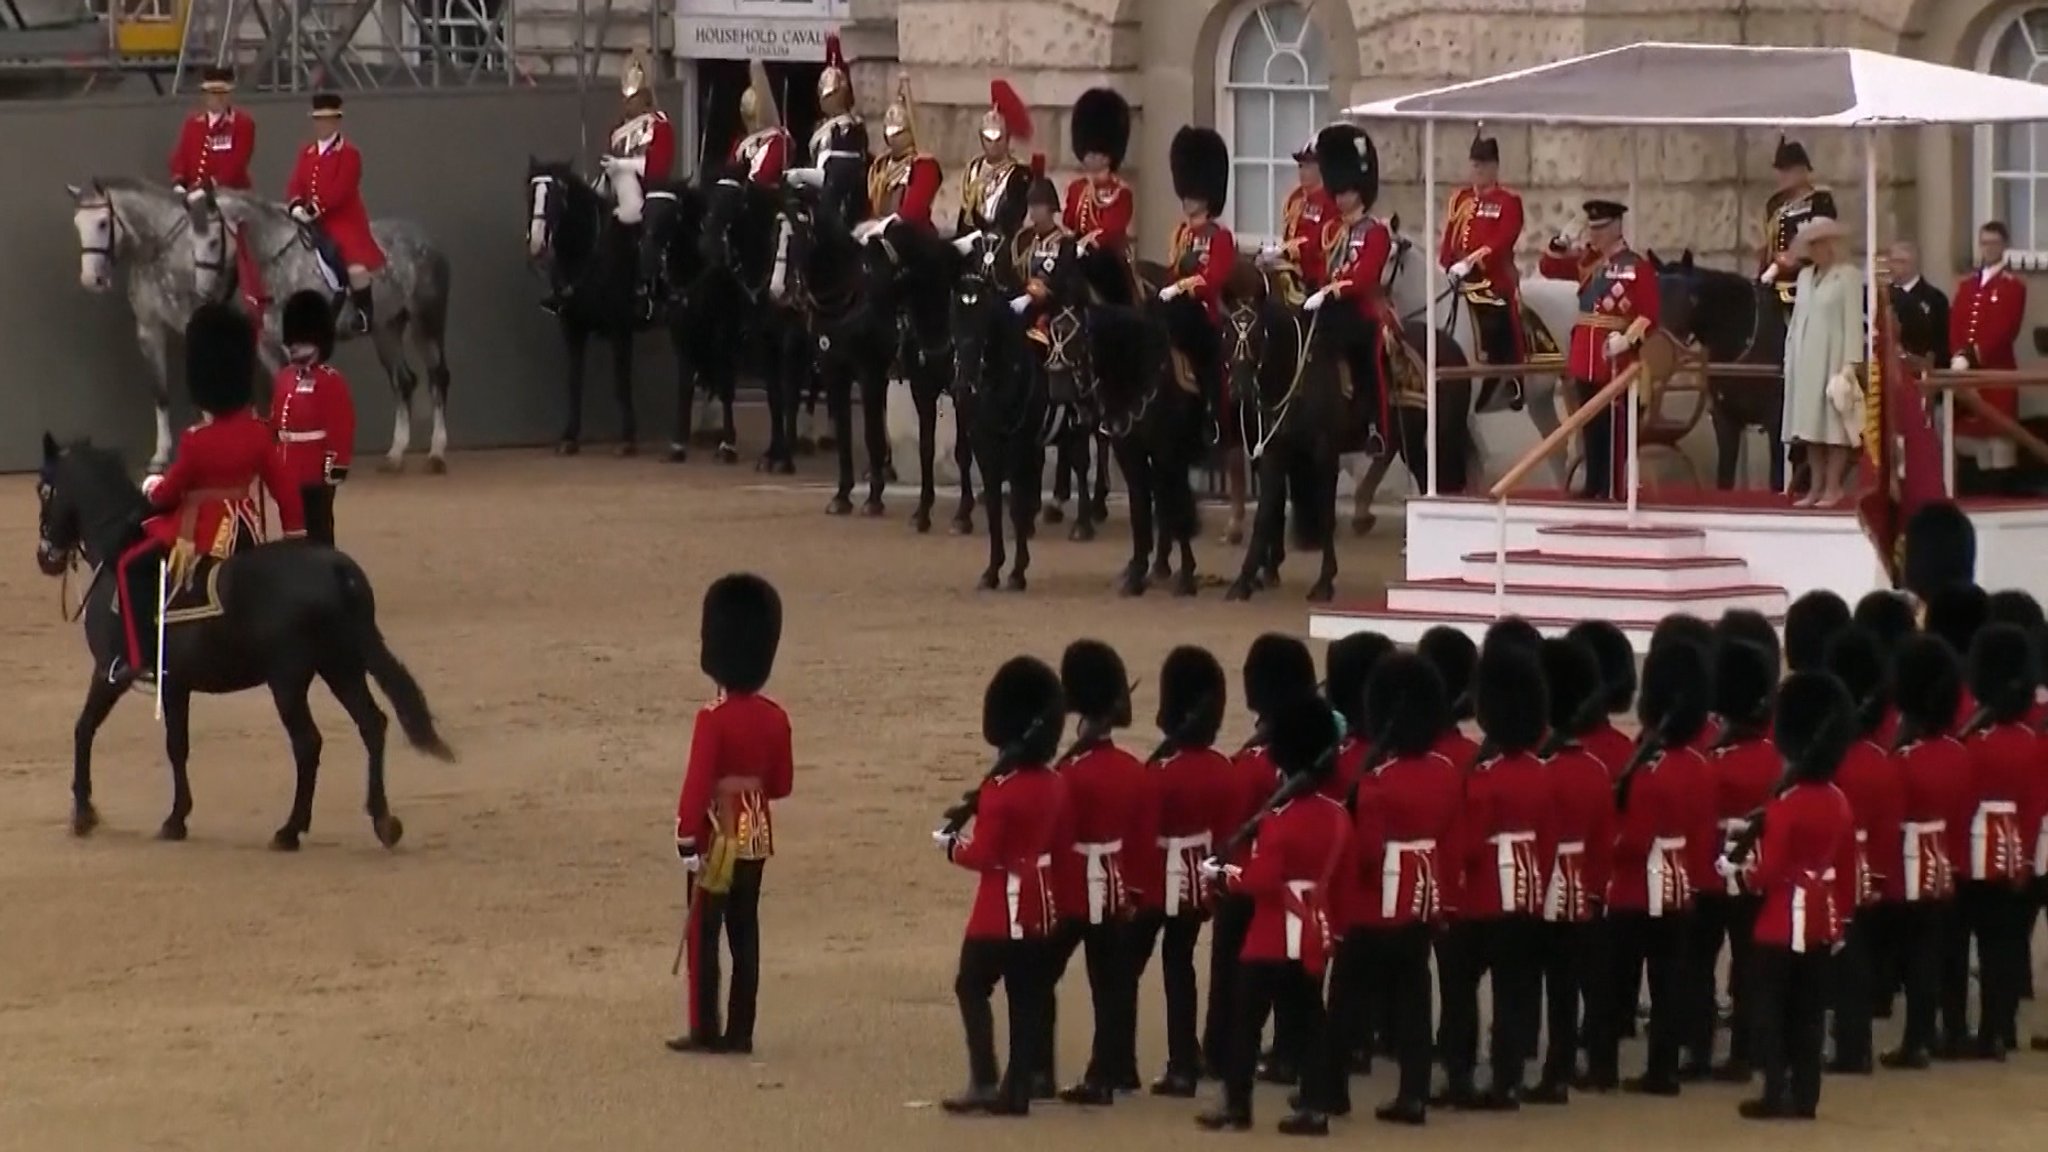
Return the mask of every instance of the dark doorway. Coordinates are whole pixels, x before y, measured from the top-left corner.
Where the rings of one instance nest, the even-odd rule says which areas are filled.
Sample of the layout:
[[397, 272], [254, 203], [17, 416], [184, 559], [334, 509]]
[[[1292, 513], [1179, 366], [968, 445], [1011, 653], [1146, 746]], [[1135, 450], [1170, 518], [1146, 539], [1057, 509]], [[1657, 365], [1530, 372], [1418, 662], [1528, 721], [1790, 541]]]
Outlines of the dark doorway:
[[[696, 144], [699, 158], [708, 163], [723, 162], [746, 132], [739, 113], [740, 98], [749, 83], [747, 62], [728, 60], [701, 60], [697, 62], [700, 139]], [[766, 66], [782, 121], [796, 142], [798, 155], [791, 157], [791, 164], [803, 164], [808, 138], [818, 119], [817, 83], [823, 64], [769, 62]]]

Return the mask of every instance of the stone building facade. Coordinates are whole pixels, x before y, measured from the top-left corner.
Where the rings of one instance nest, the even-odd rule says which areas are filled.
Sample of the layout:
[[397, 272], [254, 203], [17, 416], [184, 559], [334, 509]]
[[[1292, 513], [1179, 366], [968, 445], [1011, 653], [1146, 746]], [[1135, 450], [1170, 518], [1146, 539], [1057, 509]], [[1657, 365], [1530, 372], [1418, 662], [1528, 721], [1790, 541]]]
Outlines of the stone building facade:
[[[2030, 78], [2048, 78], [2048, 1], [2023, 0], [851, 0], [843, 35], [864, 109], [879, 111], [900, 72], [913, 81], [922, 140], [954, 173], [976, 147], [975, 129], [992, 75], [1007, 77], [1035, 110], [1041, 149], [1057, 168], [1068, 166], [1065, 111], [1081, 90], [1114, 84], [1138, 111], [1129, 170], [1140, 186], [1140, 244], [1153, 256], [1165, 247], [1176, 212], [1165, 161], [1171, 135], [1183, 122], [1216, 126], [1233, 146], [1232, 224], [1242, 237], [1267, 234], [1294, 173], [1287, 157], [1313, 129], [1348, 104], [1535, 65], [1641, 40], [1864, 47]], [[1691, 247], [1704, 261], [1746, 264], [1755, 258], [1775, 132], [1574, 130], [1501, 127], [1506, 178], [1525, 194], [1531, 222], [1523, 240], [1533, 251], [1592, 195], [1615, 196], [1637, 180], [1632, 227], [1637, 243], [1668, 251]], [[1889, 134], [1880, 157], [1879, 236], [1918, 239], [1930, 273], [1942, 281], [1969, 262], [1974, 221], [2005, 216], [2031, 265], [2048, 271], [2048, 126], [2001, 131], [1908, 129]], [[1371, 124], [1387, 173], [1380, 209], [1421, 225], [1421, 131], [1411, 125]], [[1860, 235], [1865, 208], [1859, 146], [1844, 133], [1817, 133], [1805, 141]], [[1439, 129], [1436, 172], [1444, 193], [1463, 173], [1466, 138], [1457, 129]]]

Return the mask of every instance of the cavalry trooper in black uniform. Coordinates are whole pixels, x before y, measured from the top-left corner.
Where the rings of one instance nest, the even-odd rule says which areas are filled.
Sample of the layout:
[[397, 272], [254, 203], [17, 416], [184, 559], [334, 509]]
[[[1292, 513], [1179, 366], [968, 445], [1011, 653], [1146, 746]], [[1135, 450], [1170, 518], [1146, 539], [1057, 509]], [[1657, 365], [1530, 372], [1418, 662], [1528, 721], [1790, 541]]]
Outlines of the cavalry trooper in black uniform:
[[991, 81], [991, 102], [981, 119], [979, 134], [983, 153], [969, 163], [960, 182], [961, 200], [954, 246], [963, 256], [972, 255], [977, 241], [987, 241], [987, 251], [1000, 252], [1025, 224], [1027, 193], [1035, 174], [1012, 156], [1012, 142], [1029, 142], [1034, 132], [1026, 107], [1009, 82], [999, 79]]

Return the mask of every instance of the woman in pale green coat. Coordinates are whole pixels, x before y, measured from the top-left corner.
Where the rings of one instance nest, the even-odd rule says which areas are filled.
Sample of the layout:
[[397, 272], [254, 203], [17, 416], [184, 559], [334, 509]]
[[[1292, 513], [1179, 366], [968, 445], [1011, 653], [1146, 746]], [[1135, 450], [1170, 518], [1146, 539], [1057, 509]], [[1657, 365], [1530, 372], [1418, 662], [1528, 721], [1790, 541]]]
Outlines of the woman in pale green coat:
[[1806, 262], [1798, 274], [1795, 303], [1787, 331], [1782, 435], [1787, 442], [1803, 445], [1812, 481], [1797, 507], [1832, 506], [1843, 502], [1848, 473], [1862, 436], [1860, 367], [1865, 357], [1864, 280], [1859, 267], [1844, 258], [1845, 229], [1838, 221], [1825, 217], [1812, 219], [1797, 235], [1792, 253]]

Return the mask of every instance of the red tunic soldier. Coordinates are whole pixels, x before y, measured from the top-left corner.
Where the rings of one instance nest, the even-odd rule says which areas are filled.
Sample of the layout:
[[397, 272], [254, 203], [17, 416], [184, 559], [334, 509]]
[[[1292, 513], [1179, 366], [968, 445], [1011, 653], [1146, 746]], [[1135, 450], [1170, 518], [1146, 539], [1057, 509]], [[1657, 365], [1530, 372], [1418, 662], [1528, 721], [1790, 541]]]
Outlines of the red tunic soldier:
[[[1246, 1130], [1252, 1124], [1252, 1099], [1258, 1039], [1267, 1011], [1296, 1023], [1303, 1067], [1324, 1068], [1324, 1010], [1321, 988], [1332, 945], [1328, 917], [1328, 892], [1347, 843], [1350, 821], [1342, 806], [1319, 792], [1319, 785], [1333, 766], [1339, 735], [1336, 716], [1319, 696], [1297, 695], [1268, 713], [1272, 762], [1290, 779], [1292, 793], [1264, 815], [1241, 866], [1212, 857], [1203, 867], [1232, 893], [1252, 902], [1250, 923], [1243, 940], [1235, 1014], [1236, 1032], [1225, 1071], [1223, 1105], [1196, 1118], [1208, 1130]], [[1302, 1095], [1278, 1129], [1289, 1135], [1320, 1135], [1328, 1132], [1327, 1084], [1319, 1077], [1304, 1081]]]
[[[2027, 294], [2025, 282], [2011, 271], [2005, 258], [2010, 234], [2002, 222], [1993, 220], [1980, 227], [1978, 235], [1979, 264], [1957, 284], [1949, 319], [1949, 346], [1953, 351], [1951, 369], [2016, 370], [2016, 345], [2024, 321]], [[1987, 442], [1979, 455], [1981, 467], [2006, 470], [2016, 463], [2016, 452], [2011, 440], [1979, 418], [1965, 414], [1957, 419], [1956, 435]], [[1979, 389], [1978, 396], [2007, 417], [2017, 416], [2017, 391], [2011, 387]]]
[[309, 290], [296, 293], [286, 300], [282, 315], [282, 342], [289, 358], [272, 379], [272, 392], [279, 457], [300, 488], [308, 537], [333, 547], [334, 543], [334, 503], [338, 487], [345, 481], [352, 463], [356, 416], [348, 382], [329, 362], [335, 342], [334, 320], [330, 303], [321, 293]]
[[[1504, 364], [1521, 362], [1523, 354], [1519, 276], [1515, 255], [1525, 220], [1521, 196], [1499, 184], [1500, 151], [1497, 140], [1476, 134], [1469, 151], [1472, 183], [1452, 193], [1437, 259], [1470, 311], [1482, 361]], [[1512, 409], [1522, 408], [1522, 385], [1519, 377], [1505, 378]], [[1501, 379], [1484, 381], [1478, 403], [1483, 410]]]
[[1581, 1006], [1597, 1006], [1606, 991], [1607, 974], [1601, 970], [1598, 920], [1611, 869], [1615, 822], [1611, 771], [1584, 743], [1585, 734], [1606, 723], [1609, 698], [1596, 654], [1584, 641], [1567, 637], [1544, 640], [1540, 651], [1550, 702], [1551, 734], [1545, 746], [1554, 851], [1543, 907], [1543, 971], [1547, 1026], [1541, 1081], [1524, 1099], [1533, 1104], [1567, 1103], [1584, 1026]]
[[367, 334], [374, 325], [371, 277], [385, 265], [385, 256], [372, 233], [371, 219], [359, 195], [363, 161], [355, 146], [341, 135], [342, 99], [335, 93], [318, 93], [313, 96], [311, 116], [315, 138], [300, 151], [284, 195], [293, 217], [311, 230], [331, 250], [330, 262], [345, 273], [349, 300], [354, 307], [356, 333]]
[[[2042, 762], [2040, 734], [2026, 722], [2038, 684], [2029, 636], [2016, 625], [1992, 624], [1978, 632], [1969, 656], [1968, 688], [1977, 710], [1964, 741], [1971, 758], [1972, 795], [1966, 808], [1951, 819], [1950, 827], [1967, 829], [1956, 900], [1959, 930], [1950, 936], [1948, 963], [1952, 971], [1975, 941], [1979, 975], [1979, 1017], [1971, 1056], [2001, 1061], [2017, 1040], [2016, 1016], [2025, 975], [2026, 939], [2032, 920], [2024, 906], [2032, 845], [2024, 833], [2033, 827]], [[1951, 1033], [1950, 1043], [1962, 1041], [1961, 1034]]]
[[1175, 352], [1185, 359], [1188, 371], [1205, 403], [1220, 412], [1224, 403], [1220, 328], [1223, 290], [1236, 259], [1235, 240], [1220, 219], [1226, 207], [1230, 173], [1228, 144], [1212, 129], [1184, 125], [1171, 141], [1170, 160], [1175, 192], [1184, 216], [1175, 229], [1167, 271], [1170, 281], [1159, 293], [1159, 300], [1166, 308], [1168, 331]]
[[[1538, 267], [1544, 277], [1573, 281], [1579, 285], [1579, 315], [1571, 334], [1568, 367], [1583, 401], [1635, 363], [1640, 342], [1658, 324], [1661, 312], [1658, 285], [1653, 267], [1629, 247], [1623, 233], [1624, 204], [1595, 199], [1583, 205], [1589, 230], [1584, 243], [1574, 248], [1561, 236], [1553, 238]], [[1585, 427], [1586, 494], [1592, 498], [1625, 499], [1627, 454], [1626, 397], [1619, 397]]]
[[1391, 427], [1391, 401], [1386, 389], [1378, 386], [1384, 376], [1381, 367], [1399, 337], [1399, 324], [1383, 294], [1384, 268], [1393, 250], [1392, 230], [1370, 213], [1379, 192], [1380, 172], [1375, 143], [1362, 131], [1348, 124], [1322, 129], [1315, 144], [1324, 186], [1338, 208], [1340, 228], [1324, 242], [1325, 274], [1321, 287], [1302, 302], [1304, 312], [1320, 312], [1328, 301], [1341, 301], [1349, 307], [1336, 309], [1318, 320], [1319, 339], [1338, 353], [1356, 388], [1369, 388], [1379, 399], [1375, 433], [1384, 437]]
[[[1419, 655], [1393, 653], [1376, 664], [1367, 685], [1364, 712], [1374, 725], [1373, 742], [1385, 762], [1370, 766], [1355, 809], [1350, 858], [1356, 871], [1352, 885], [1352, 936], [1345, 941], [1345, 962], [1361, 965], [1365, 997], [1383, 1002], [1399, 1077], [1396, 1095], [1376, 1110], [1375, 1117], [1388, 1123], [1421, 1124], [1426, 1120], [1432, 1062], [1430, 947], [1432, 934], [1445, 912], [1443, 883], [1454, 869], [1465, 790], [1465, 769], [1437, 748], [1444, 730], [1455, 728], [1443, 679], [1431, 663]], [[1331, 1010], [1334, 1026], [1341, 1026], [1340, 1013], [1351, 1009], [1338, 1001], [1333, 983]], [[1337, 1045], [1328, 1045], [1325, 1054], [1334, 1061], [1344, 1056]]]
[[1150, 1086], [1153, 1095], [1193, 1098], [1202, 1070], [1197, 1031], [1197, 991], [1194, 956], [1207, 906], [1199, 869], [1215, 845], [1215, 829], [1235, 814], [1231, 761], [1213, 747], [1227, 703], [1227, 686], [1221, 666], [1207, 650], [1184, 645], [1169, 653], [1161, 669], [1158, 723], [1164, 738], [1146, 765], [1157, 806], [1155, 848], [1147, 854], [1141, 847], [1133, 855], [1144, 863], [1136, 879], [1139, 912], [1134, 928], [1133, 976], [1141, 976], [1156, 946], [1160, 951], [1165, 998], [1168, 1057], [1165, 1073]]
[[[1735, 1083], [1747, 1082], [1752, 1072], [1749, 1048], [1751, 945], [1759, 898], [1735, 877], [1715, 873], [1711, 884], [1695, 873], [1696, 897], [1686, 970], [1688, 1010], [1684, 1044], [1688, 1056], [1679, 1073], [1682, 1080], [1720, 1079]], [[1713, 655], [1713, 708], [1721, 727], [1706, 760], [1714, 801], [1713, 851], [1717, 857], [1768, 800], [1781, 775], [1782, 761], [1769, 737], [1772, 696], [1780, 672], [1771, 654], [1745, 640], [1725, 635], [1717, 641]], [[1719, 1019], [1716, 975], [1724, 945], [1728, 956], [1728, 994], [1732, 1004], [1728, 1061], [1717, 1069], [1713, 1063]]]
[[204, 104], [184, 121], [170, 164], [170, 175], [174, 191], [189, 195], [216, 188], [246, 191], [252, 187], [249, 171], [255, 148], [255, 120], [231, 105], [234, 80], [232, 69], [211, 65], [204, 70], [201, 85]]
[[1310, 291], [1323, 286], [1328, 273], [1326, 247], [1341, 234], [1340, 211], [1323, 182], [1321, 168], [1316, 159], [1315, 142], [1313, 138], [1293, 154], [1298, 169], [1298, 184], [1289, 194], [1283, 208], [1281, 240], [1262, 246], [1258, 256], [1260, 267], [1289, 269]]
[[1068, 647], [1061, 660], [1060, 679], [1067, 710], [1079, 718], [1075, 743], [1055, 766], [1067, 788], [1072, 838], [1055, 856], [1053, 871], [1059, 921], [1048, 959], [1048, 978], [1055, 992], [1042, 1045], [1047, 1080], [1051, 1080], [1056, 989], [1076, 948], [1084, 949], [1094, 1025], [1090, 1059], [1081, 1081], [1058, 1092], [1061, 1101], [1102, 1107], [1113, 1103], [1115, 1091], [1137, 1089], [1136, 1067], [1120, 1067], [1127, 1057], [1135, 1064], [1136, 984], [1123, 951], [1134, 903], [1129, 881], [1143, 872], [1142, 864], [1127, 874], [1125, 861], [1138, 859], [1156, 838], [1157, 801], [1150, 791], [1151, 780], [1140, 760], [1114, 744], [1112, 732], [1131, 723], [1129, 683], [1120, 655], [1099, 640], [1078, 640]]
[[[1362, 936], [1362, 906], [1368, 894], [1359, 891], [1364, 875], [1348, 856], [1329, 893], [1329, 909], [1338, 952], [1331, 963], [1329, 1049], [1348, 1069], [1370, 1074], [1375, 1036], [1382, 1033], [1384, 999], [1370, 986], [1372, 974], [1366, 959], [1371, 948]], [[1361, 632], [1333, 641], [1325, 652], [1324, 694], [1344, 721], [1345, 731], [1332, 772], [1326, 778], [1322, 793], [1353, 812], [1370, 803], [1374, 780], [1365, 774], [1366, 762], [1374, 755], [1375, 733], [1364, 710], [1366, 687], [1375, 666], [1395, 649], [1393, 643], [1379, 633]], [[1349, 1111], [1348, 1078], [1334, 1082], [1342, 1112]]]
[[[1541, 915], [1555, 847], [1550, 789], [1539, 754], [1547, 726], [1549, 703], [1538, 656], [1519, 644], [1483, 646], [1475, 675], [1474, 702], [1483, 739], [1479, 760], [1467, 780], [1457, 857], [1452, 866], [1462, 872], [1461, 901], [1452, 931], [1462, 936], [1456, 970], [1443, 974], [1446, 1099], [1454, 1107], [1511, 1110], [1519, 1106], [1527, 1055], [1535, 1050], [1541, 1019]], [[1494, 1024], [1489, 1045], [1492, 1078], [1483, 1095], [1474, 1080], [1479, 1042], [1478, 985], [1490, 975]]]
[[[676, 817], [676, 845], [694, 892], [686, 925], [688, 1033], [667, 1042], [672, 1050], [746, 1054], [752, 1052], [760, 974], [759, 907], [765, 864], [774, 851], [771, 803], [789, 798], [794, 781], [791, 723], [780, 705], [762, 693], [779, 645], [783, 614], [777, 590], [759, 576], [740, 573], [722, 577], [708, 588], [703, 601], [700, 666], [719, 688], [717, 696], [697, 713]], [[719, 1004], [721, 935], [732, 950], [732, 969], [728, 1005], [721, 1028]]]
[[644, 59], [637, 51], [628, 61], [621, 77], [621, 118], [607, 139], [606, 151], [599, 161], [605, 182], [615, 200], [614, 217], [619, 223], [633, 227], [641, 221], [646, 185], [671, 182], [676, 153], [673, 124], [655, 104], [651, 75]]
[[1135, 190], [1119, 173], [1128, 148], [1132, 116], [1127, 101], [1112, 88], [1093, 88], [1082, 93], [1071, 108], [1071, 147], [1084, 173], [1066, 185], [1062, 223], [1075, 235], [1090, 284], [1105, 302], [1127, 306], [1137, 303], [1129, 251], [1135, 210]]
[[1837, 876], [1837, 905], [1849, 919], [1843, 947], [1837, 952], [1833, 968], [1836, 1051], [1828, 1070], [1840, 1074], [1868, 1074], [1874, 1070], [1873, 1017], [1880, 960], [1879, 948], [1886, 912], [1882, 902], [1884, 877], [1897, 874], [1901, 868], [1900, 831], [1904, 794], [1898, 765], [1879, 739], [1891, 709], [1884, 654], [1875, 636], [1858, 626], [1839, 634], [1828, 646], [1824, 662], [1827, 671], [1843, 683], [1855, 705], [1855, 736], [1837, 770], [1835, 782], [1848, 798], [1855, 818], [1853, 866]]
[[741, 96], [740, 113], [748, 134], [735, 142], [729, 161], [733, 174], [769, 191], [778, 191], [789, 162], [793, 142], [782, 123], [765, 66], [759, 59], [749, 60], [749, 87]]
[[1951, 1037], [1963, 1037], [1967, 994], [1967, 965], [1952, 1001], [1943, 985], [1944, 927], [1954, 894], [1955, 874], [1951, 821], [1969, 807], [1973, 793], [1969, 752], [1953, 734], [1962, 691], [1962, 672], [1954, 651], [1936, 635], [1920, 634], [1904, 639], [1892, 663], [1892, 681], [1900, 719], [1892, 756], [1901, 781], [1902, 801], [1897, 874], [1883, 877], [1885, 901], [1896, 909], [1895, 952], [1905, 998], [1905, 1021], [1899, 1048], [1880, 1057], [1886, 1068], [1926, 1069], [1937, 1047], [1937, 1014], [1946, 1013]]
[[192, 565], [201, 557], [225, 562], [244, 544], [261, 540], [259, 482], [277, 506], [282, 534], [288, 539], [306, 534], [299, 488], [277, 455], [271, 429], [250, 410], [256, 362], [254, 335], [244, 314], [229, 305], [209, 303], [196, 310], [184, 329], [187, 390], [202, 419], [181, 435], [171, 467], [162, 475], [145, 478], [142, 489], [152, 515], [142, 523], [142, 537], [119, 556], [114, 567], [126, 642], [124, 652], [111, 659], [106, 673], [109, 684], [156, 683], [159, 621], [164, 606], [161, 597], [192, 576]]
[[1578, 743], [1604, 765], [1611, 779], [1618, 777], [1633, 755], [1634, 741], [1613, 724], [1613, 715], [1630, 715], [1634, 710], [1637, 676], [1637, 658], [1632, 644], [1617, 626], [1606, 620], [1587, 620], [1575, 625], [1568, 631], [1568, 637], [1585, 643], [1594, 653], [1599, 663], [1606, 714], [1580, 735]]
[[897, 245], [908, 230], [937, 239], [931, 213], [944, 176], [937, 158], [920, 150], [914, 120], [914, 106], [907, 74], [899, 79], [896, 97], [886, 110], [883, 123], [884, 151], [870, 165], [868, 179], [869, 201], [873, 217], [854, 229], [855, 239], [868, 243], [886, 236]]
[[1637, 705], [1643, 741], [1616, 781], [1617, 827], [1606, 905], [1614, 978], [1595, 1015], [1588, 1044], [1588, 1075], [1581, 1087], [1608, 1092], [1620, 1086], [1618, 1048], [1626, 1024], [1633, 1021], [1643, 971], [1648, 971], [1651, 1009], [1647, 1073], [1626, 1083], [1632, 1091], [1669, 1096], [1681, 1091], [1677, 1075], [1683, 1020], [1679, 975], [1693, 894], [1689, 857], [1691, 837], [1697, 834], [1697, 789], [1707, 767], [1692, 746], [1706, 722], [1711, 673], [1705, 653], [1689, 642], [1674, 642], [1652, 647], [1644, 662]]
[[[1045, 954], [1057, 917], [1051, 872], [1067, 810], [1065, 783], [1048, 765], [1058, 749], [1064, 717], [1058, 676], [1041, 661], [1020, 655], [999, 668], [984, 694], [983, 739], [1000, 752], [995, 768], [980, 786], [971, 828], [964, 834], [943, 830], [933, 834], [953, 863], [979, 875], [968, 919], [955, 986], [967, 1039], [970, 1079], [966, 1092], [942, 1103], [947, 1112], [1023, 1115], [1029, 1112], [1035, 1076], [1046, 1058], [1036, 1048], [1048, 1032], [1051, 990]], [[991, 1001], [997, 983], [1003, 984], [1009, 1012], [1008, 1061], [998, 1068]]]
[[1833, 875], [1853, 849], [1854, 815], [1847, 797], [1830, 782], [1854, 733], [1853, 706], [1840, 682], [1823, 673], [1796, 672], [1781, 686], [1772, 739], [1785, 757], [1787, 784], [1764, 806], [1762, 835], [1744, 881], [1763, 897], [1755, 929], [1757, 1047], [1764, 1080], [1762, 1097], [1740, 1105], [1745, 1119], [1812, 1118], [1817, 1110], [1821, 1082], [1830, 953], [1842, 939], [1845, 915], [1837, 905]]

